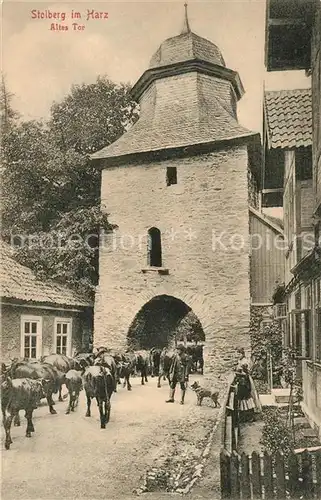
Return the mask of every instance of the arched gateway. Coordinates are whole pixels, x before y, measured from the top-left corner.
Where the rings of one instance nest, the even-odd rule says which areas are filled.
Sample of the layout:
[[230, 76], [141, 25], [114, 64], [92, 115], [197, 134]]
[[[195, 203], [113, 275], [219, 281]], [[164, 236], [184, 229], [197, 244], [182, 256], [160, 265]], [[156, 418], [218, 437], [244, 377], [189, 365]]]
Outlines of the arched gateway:
[[260, 146], [259, 136], [245, 129], [237, 120], [237, 103], [244, 91], [238, 74], [226, 67], [223, 56], [216, 45], [191, 31], [186, 21], [181, 34], [165, 40], [152, 57], [148, 68], [132, 88], [131, 95], [140, 105], [140, 118], [118, 140], [91, 156], [102, 171], [101, 200], [109, 216], [109, 221], [117, 227], [102, 243], [99, 255], [99, 284], [95, 299], [94, 344], [125, 348], [129, 340], [135, 340], [139, 347], [149, 348], [153, 345], [166, 345], [180, 325], [185, 330], [193, 311], [199, 320], [206, 337], [206, 352], [205, 369], [216, 374], [227, 372], [233, 363], [236, 347], [249, 348], [250, 295], [249, 282], [249, 192], [257, 188], [256, 148]]
[[189, 306], [181, 300], [169, 295], [160, 295], [153, 298], [149, 301], [139, 310], [130, 326], [127, 336], [128, 344], [137, 349], [149, 349], [153, 347], [157, 347], [162, 348], [179, 341], [205, 341], [205, 334], [198, 318]]

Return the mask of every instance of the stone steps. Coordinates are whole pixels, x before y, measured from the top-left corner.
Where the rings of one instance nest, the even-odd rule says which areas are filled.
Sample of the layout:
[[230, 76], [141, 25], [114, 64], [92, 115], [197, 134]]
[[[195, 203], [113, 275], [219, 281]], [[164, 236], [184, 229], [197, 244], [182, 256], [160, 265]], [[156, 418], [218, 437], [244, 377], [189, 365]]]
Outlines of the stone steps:
[[289, 403], [290, 393], [290, 389], [272, 389], [271, 393], [273, 394], [275, 398], [275, 402], [279, 404], [287, 404]]
[[304, 429], [303, 430], [303, 436], [306, 438], [314, 438], [318, 439], [318, 434], [314, 429], [310, 428], [306, 428]]
[[308, 421], [305, 417], [295, 417], [294, 421], [295, 425], [296, 425], [303, 429], [311, 429], [310, 425]]

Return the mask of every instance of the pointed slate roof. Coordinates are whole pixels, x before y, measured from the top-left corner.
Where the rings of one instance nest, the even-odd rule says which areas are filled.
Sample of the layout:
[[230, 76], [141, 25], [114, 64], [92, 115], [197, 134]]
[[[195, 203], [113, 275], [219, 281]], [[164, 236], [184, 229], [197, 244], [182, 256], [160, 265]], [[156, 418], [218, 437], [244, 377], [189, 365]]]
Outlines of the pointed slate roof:
[[187, 10], [188, 6], [186, 2], [184, 5], [185, 10], [184, 14], [183, 27], [180, 35], [166, 39], [152, 57], [150, 63], [149, 68], [155, 68], [190, 60], [196, 59], [208, 62], [222, 66], [225, 66], [225, 62], [219, 49], [214, 43], [192, 32], [189, 22]]
[[152, 113], [145, 117], [141, 116], [141, 118], [122, 136], [118, 140], [94, 154], [90, 157], [95, 159], [116, 157], [126, 155], [175, 148], [186, 147], [195, 144], [205, 144], [217, 141], [230, 140], [235, 138], [246, 137], [254, 134], [242, 126], [237, 121], [225, 108], [217, 98], [213, 94], [212, 99], [203, 99], [199, 107], [199, 113], [197, 118], [181, 126], [179, 122], [179, 117], [175, 113], [174, 109], [168, 110], [161, 120], [156, 120], [156, 118]]
[[293, 90], [266, 91], [264, 101], [266, 128], [268, 136], [268, 144], [270, 148], [291, 148], [306, 147], [312, 145], [312, 106], [311, 89], [297, 89]]
[[79, 296], [73, 291], [53, 281], [43, 281], [39, 280], [31, 269], [16, 262], [13, 257], [14, 251], [9, 245], [0, 240], [1, 259], [0, 266], [0, 295], [2, 299], [14, 299], [28, 302], [59, 305], [66, 306], [90, 307], [92, 304]]
[[221, 66], [225, 67], [225, 63], [222, 54], [216, 45], [210, 41], [190, 31], [168, 39], [163, 42], [150, 60], [149, 68], [157, 68], [180, 62], [192, 60], [200, 60], [209, 62]]
[[[138, 121], [116, 141], [90, 156], [94, 160], [114, 158], [141, 153], [146, 153], [228, 141], [256, 135], [238, 123], [236, 113], [236, 101], [242, 96], [244, 89], [237, 73], [227, 68], [220, 51], [216, 45], [192, 32], [190, 28], [185, 4], [185, 17], [181, 34], [164, 41], [152, 57], [149, 69], [144, 73], [132, 89], [132, 95], [143, 103]], [[184, 77], [189, 74], [188, 82]]]

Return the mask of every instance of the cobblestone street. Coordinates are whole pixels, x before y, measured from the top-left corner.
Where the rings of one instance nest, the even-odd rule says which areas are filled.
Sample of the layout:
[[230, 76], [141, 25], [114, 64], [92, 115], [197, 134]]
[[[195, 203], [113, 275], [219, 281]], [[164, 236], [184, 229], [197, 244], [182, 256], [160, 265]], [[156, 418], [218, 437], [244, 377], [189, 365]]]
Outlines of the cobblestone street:
[[[133, 381], [133, 389], [131, 393], [121, 387], [113, 397], [111, 419], [105, 431], [100, 429], [97, 405], [92, 403], [92, 418], [85, 418], [85, 398], [82, 392], [79, 406], [74, 414], [64, 415], [68, 402], [56, 403], [57, 415], [50, 415], [46, 406], [42, 406], [34, 412], [35, 433], [30, 440], [25, 437], [25, 419], [21, 418], [22, 424], [20, 428], [12, 427], [12, 435], [13, 443], [9, 451], [5, 451], [2, 439], [2, 500], [17, 499], [65, 499], [102, 499], [135, 498], [133, 490], [139, 486], [143, 475], [159, 457], [160, 453], [166, 453], [166, 440], [171, 440], [171, 433], [180, 427], [181, 423], [188, 424], [196, 441], [204, 439], [204, 427], [199, 423], [207, 420], [211, 426], [219, 411], [209, 407], [197, 407], [194, 393], [188, 389], [185, 407], [177, 403], [166, 405], [164, 401], [168, 395], [168, 387], [165, 381], [161, 389], [156, 389], [156, 379], [150, 379], [147, 385], [141, 387], [136, 377]], [[161, 493], [148, 493], [147, 497], [157, 500], [164, 497]]]

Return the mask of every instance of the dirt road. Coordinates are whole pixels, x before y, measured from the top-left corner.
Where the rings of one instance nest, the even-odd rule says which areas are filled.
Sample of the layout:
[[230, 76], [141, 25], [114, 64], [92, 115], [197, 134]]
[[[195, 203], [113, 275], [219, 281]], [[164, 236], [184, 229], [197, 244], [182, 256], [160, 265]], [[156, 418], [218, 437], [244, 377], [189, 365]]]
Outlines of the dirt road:
[[2, 500], [26, 499], [31, 500], [45, 499], [52, 500], [105, 499], [109, 500], [136, 498], [132, 491], [139, 486], [141, 477], [158, 456], [164, 442], [168, 437], [174, 424], [191, 419], [197, 434], [197, 423], [206, 413], [216, 411], [211, 408], [199, 408], [195, 406], [195, 396], [189, 389], [185, 405], [163, 403], [168, 395], [168, 386], [164, 383], [162, 389], [156, 389], [156, 379], [150, 379], [146, 386], [140, 386], [139, 379], [134, 379], [132, 393], [120, 388], [117, 394], [113, 394], [111, 419], [105, 431], [100, 429], [97, 405], [92, 403], [92, 418], [85, 418], [85, 402], [83, 393], [77, 411], [69, 415], [64, 414], [67, 403], [56, 403], [57, 415], [49, 415], [47, 407], [40, 407], [34, 413], [35, 434], [29, 439], [25, 437], [25, 419], [21, 418], [22, 426], [12, 428], [13, 443], [9, 451], [5, 451], [2, 439]]

